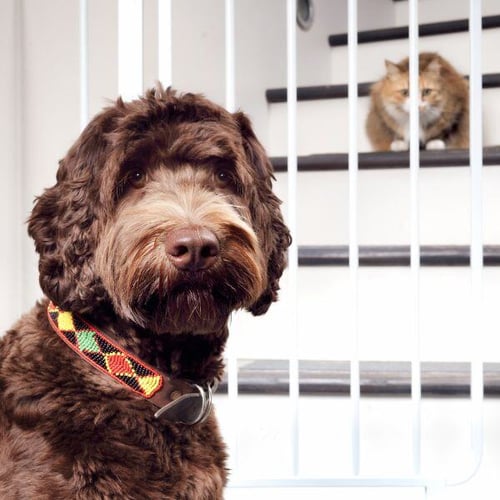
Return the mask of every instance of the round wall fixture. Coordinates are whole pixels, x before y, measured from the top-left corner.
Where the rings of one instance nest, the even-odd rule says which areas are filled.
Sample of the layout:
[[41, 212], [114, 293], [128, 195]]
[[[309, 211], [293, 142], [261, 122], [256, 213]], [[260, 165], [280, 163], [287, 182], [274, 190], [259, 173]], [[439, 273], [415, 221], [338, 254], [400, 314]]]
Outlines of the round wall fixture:
[[314, 19], [314, 15], [313, 0], [297, 0], [297, 6], [296, 15], [297, 23], [300, 28], [304, 30], [309, 30], [313, 23]]

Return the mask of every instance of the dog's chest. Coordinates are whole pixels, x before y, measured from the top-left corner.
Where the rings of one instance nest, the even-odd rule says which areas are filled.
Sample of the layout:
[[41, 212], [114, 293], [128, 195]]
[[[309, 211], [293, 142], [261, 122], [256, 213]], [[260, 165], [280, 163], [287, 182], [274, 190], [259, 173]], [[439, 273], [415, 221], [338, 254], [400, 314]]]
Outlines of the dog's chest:
[[0, 429], [0, 499], [10, 500], [21, 498], [45, 498], [46, 492], [51, 492], [50, 500], [68, 499], [89, 500], [108, 498], [166, 500], [218, 500], [223, 498], [223, 487], [226, 481], [225, 462], [225, 449], [214, 418], [193, 426], [162, 424], [156, 420], [150, 403], [116, 384], [78, 358], [48, 330], [39, 328], [32, 331], [12, 332], [0, 345]]
[[[4, 485], [11, 493], [13, 480], [21, 489], [12, 498], [34, 498], [32, 491], [23, 489], [36, 487], [38, 491], [53, 491], [52, 500], [72, 498], [90, 500], [107, 498], [165, 500], [218, 500], [223, 498], [222, 493], [226, 480], [224, 447], [213, 417], [196, 426], [161, 425], [152, 418], [147, 403], [128, 400], [106, 402], [105, 398], [93, 400], [78, 399], [78, 395], [61, 394], [57, 401], [47, 401], [43, 408], [45, 415], [34, 415], [34, 419], [9, 425], [5, 422], [4, 428], [12, 428], [0, 443], [8, 457], [8, 443], [15, 443], [15, 451], [4, 464], [0, 463], [0, 494]], [[2, 484], [3, 465], [30, 475], [29, 485], [15, 479], [9, 472], [7, 484]], [[11, 498], [0, 495], [2, 499], [11, 500]]]
[[[87, 452], [74, 457], [73, 471], [84, 471], [88, 464], [100, 464], [86, 487], [100, 491], [113, 491], [119, 487], [121, 498], [175, 499], [180, 500], [222, 499], [222, 491], [226, 481], [223, 463], [223, 445], [218, 436], [214, 421], [210, 421], [194, 428], [184, 426], [163, 428], [143, 420], [145, 416], [138, 414], [131, 414], [124, 418], [120, 418], [107, 428], [98, 430], [99, 442], [91, 438]], [[88, 475], [77, 472], [73, 477], [75, 492], [81, 487], [82, 481], [88, 481]]]

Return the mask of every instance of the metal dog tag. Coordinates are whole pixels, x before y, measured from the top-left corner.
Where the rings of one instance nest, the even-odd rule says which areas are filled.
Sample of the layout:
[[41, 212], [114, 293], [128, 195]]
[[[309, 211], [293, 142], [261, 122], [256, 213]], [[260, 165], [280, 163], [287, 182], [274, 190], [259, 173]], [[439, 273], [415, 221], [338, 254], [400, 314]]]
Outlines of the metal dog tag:
[[163, 407], [155, 413], [155, 417], [159, 419], [164, 419], [169, 421], [191, 425], [204, 421], [210, 413], [212, 402], [212, 389], [207, 385], [207, 392], [197, 384], [192, 384], [198, 390], [196, 392], [185, 394]]

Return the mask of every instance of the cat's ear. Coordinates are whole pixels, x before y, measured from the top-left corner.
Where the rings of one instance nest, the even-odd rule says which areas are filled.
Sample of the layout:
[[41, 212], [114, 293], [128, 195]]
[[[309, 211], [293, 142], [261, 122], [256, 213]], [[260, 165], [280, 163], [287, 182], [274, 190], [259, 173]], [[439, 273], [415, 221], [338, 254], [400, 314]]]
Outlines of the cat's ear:
[[385, 60], [386, 71], [387, 75], [389, 78], [393, 78], [397, 76], [401, 73], [400, 69], [397, 64], [394, 63], [388, 60]]
[[433, 74], [438, 75], [440, 74], [441, 64], [438, 58], [436, 57], [431, 60], [427, 66], [426, 71]]

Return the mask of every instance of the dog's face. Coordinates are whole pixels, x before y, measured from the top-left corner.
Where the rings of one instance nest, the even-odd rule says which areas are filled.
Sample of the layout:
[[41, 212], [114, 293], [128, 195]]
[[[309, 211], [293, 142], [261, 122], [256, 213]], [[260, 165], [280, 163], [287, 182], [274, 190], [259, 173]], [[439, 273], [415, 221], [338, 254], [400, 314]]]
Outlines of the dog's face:
[[29, 230], [40, 256], [40, 283], [47, 296], [62, 307], [86, 314], [103, 305], [111, 305], [118, 315], [142, 327], [161, 333], [205, 333], [221, 330], [233, 309], [247, 308], [255, 314], [262, 314], [276, 298], [278, 282], [285, 264], [285, 251], [291, 241], [279, 209], [279, 201], [271, 191], [271, 166], [246, 117], [240, 113], [232, 115], [201, 97], [188, 94], [179, 97], [173, 92], [155, 89], [140, 100], [125, 104], [119, 101], [94, 119], [61, 163], [56, 184], [38, 199], [29, 222]]

